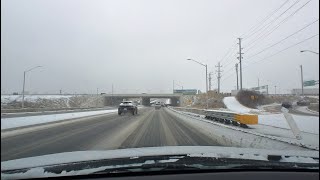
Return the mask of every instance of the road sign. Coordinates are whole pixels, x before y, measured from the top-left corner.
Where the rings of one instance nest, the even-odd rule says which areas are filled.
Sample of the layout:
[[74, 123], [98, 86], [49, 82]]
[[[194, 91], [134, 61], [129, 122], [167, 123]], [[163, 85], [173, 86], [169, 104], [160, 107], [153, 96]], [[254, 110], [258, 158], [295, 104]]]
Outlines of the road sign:
[[252, 90], [260, 90], [267, 89], [267, 85], [265, 85], [264, 86], [254, 87], [250, 89]]
[[308, 80], [310, 81], [305, 81], [303, 82], [303, 86], [315, 86], [318, 82], [319, 84], [319, 81], [313, 80]]
[[197, 94], [197, 90], [195, 89], [191, 89], [177, 90], [175, 88], [174, 93], [181, 93], [185, 95], [196, 95]]

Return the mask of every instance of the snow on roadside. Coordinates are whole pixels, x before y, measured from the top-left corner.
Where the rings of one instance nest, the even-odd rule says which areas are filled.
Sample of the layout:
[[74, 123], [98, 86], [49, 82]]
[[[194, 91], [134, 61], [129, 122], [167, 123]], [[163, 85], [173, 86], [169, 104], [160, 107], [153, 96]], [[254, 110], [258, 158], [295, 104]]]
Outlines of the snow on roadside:
[[[309, 133], [319, 134], [319, 117], [309, 116], [293, 115], [294, 119], [301, 131]], [[290, 128], [283, 114], [274, 114], [262, 113], [258, 113], [258, 123], [262, 125], [266, 125], [280, 128], [289, 129], [291, 129]], [[235, 97], [225, 97], [223, 100], [228, 109], [229, 109], [236, 112], [243, 113], [252, 113], [259, 112], [259, 110], [248, 108], [244, 106], [237, 101]], [[276, 104], [272, 104], [269, 106], [278, 105]], [[268, 107], [266, 106], [260, 106], [263, 107]]]
[[230, 110], [235, 111], [233, 112], [246, 113], [254, 113], [261, 112], [260, 110], [249, 108], [244, 106], [237, 101], [235, 97], [231, 96], [232, 97], [225, 97], [223, 100], [224, 103], [226, 107]]
[[298, 106], [296, 110], [297, 110], [304, 113], [311, 114], [319, 115], [319, 112], [314, 111], [307, 108], [309, 107], [306, 106]]
[[[235, 135], [235, 139], [234, 137], [233, 140], [239, 139], [239, 137], [243, 137], [241, 135], [237, 135], [236, 131], [244, 132], [250, 134], [248, 135], [253, 135], [267, 138], [270, 140], [275, 140], [281, 142], [285, 142], [289, 144], [296, 145], [303, 147], [305, 147], [316, 150], [319, 150], [319, 134], [315, 134], [304, 132], [301, 133], [303, 138], [301, 141], [297, 140], [290, 129], [283, 128], [266, 125], [261, 124], [255, 125], [250, 125], [251, 128], [247, 129], [236, 127], [237, 126], [228, 125], [210, 120], [205, 119], [205, 117], [201, 115], [177, 110], [169, 108], [171, 110], [179, 114], [183, 114], [184, 116], [188, 116], [201, 121], [210, 123], [220, 127], [225, 127], [234, 131], [234, 132], [227, 133], [227, 130], [220, 133], [216, 130], [208, 132], [214, 132], [215, 135], [226, 133], [226, 137], [227, 136]], [[280, 117], [280, 122], [285, 123], [285, 119]], [[240, 138], [245, 139], [250, 141], [251, 136], [244, 138]], [[263, 147], [267, 149], [269, 148], [267, 144]], [[275, 119], [271, 116], [267, 116], [271, 119]], [[272, 148], [275, 148], [275, 145], [271, 145]], [[308, 118], [309, 116], [305, 116]], [[260, 142], [257, 144], [260, 144], [261, 140]], [[264, 116], [266, 115], [261, 115]]]
[[[25, 95], [25, 101], [31, 102], [35, 102], [39, 99], [68, 99], [74, 96], [72, 95]], [[18, 101], [18, 102], [22, 101], [22, 95], [1, 95], [1, 103], [9, 103], [13, 101]]]
[[[319, 117], [311, 116], [292, 115], [297, 125], [300, 129], [301, 131], [310, 133], [319, 134]], [[264, 125], [287, 129], [291, 129], [290, 128], [283, 114], [272, 114], [270, 115], [259, 115], [258, 118], [258, 123]]]
[[27, 126], [31, 125], [40, 124], [64, 120], [69, 119], [84, 117], [96, 115], [105, 114], [116, 112], [117, 112], [117, 109], [114, 109], [110, 110], [103, 110], [95, 111], [77, 112], [73, 113], [55, 114], [47, 115], [29, 116], [25, 117], [7, 118], [1, 118], [1, 130], [19, 127]]

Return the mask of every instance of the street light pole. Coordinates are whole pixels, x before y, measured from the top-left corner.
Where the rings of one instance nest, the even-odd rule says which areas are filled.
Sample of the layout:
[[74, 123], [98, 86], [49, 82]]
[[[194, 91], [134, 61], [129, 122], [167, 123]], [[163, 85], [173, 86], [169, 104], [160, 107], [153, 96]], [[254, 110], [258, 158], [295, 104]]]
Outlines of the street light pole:
[[37, 66], [35, 67], [34, 67], [28, 70], [24, 71], [23, 85], [22, 98], [22, 108], [24, 108], [24, 102], [25, 88], [25, 79], [26, 73], [36, 68], [41, 67], [43, 66]]
[[207, 64], [203, 64], [195, 60], [191, 59], [186, 59], [189, 60], [193, 61], [205, 67], [206, 69], [206, 106], [208, 110], [208, 85], [207, 70]]
[[173, 95], [174, 93], [174, 79], [173, 81]]
[[304, 90], [303, 77], [303, 72], [302, 65], [300, 65], [301, 73], [301, 79], [302, 93], [302, 97], [304, 94]]

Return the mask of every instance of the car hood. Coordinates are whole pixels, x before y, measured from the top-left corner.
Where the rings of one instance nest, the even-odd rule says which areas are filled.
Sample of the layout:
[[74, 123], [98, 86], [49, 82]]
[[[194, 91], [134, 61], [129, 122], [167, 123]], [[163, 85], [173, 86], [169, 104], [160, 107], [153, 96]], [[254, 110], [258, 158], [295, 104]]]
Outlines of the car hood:
[[[143, 157], [170, 156], [177, 156], [182, 155], [192, 157], [202, 157], [225, 158], [229, 158], [249, 160], [259, 160], [268, 161], [270, 156], [280, 156], [286, 160], [291, 162], [312, 163], [318, 162], [319, 156], [319, 151], [313, 151], [305, 150], [307, 151], [287, 150], [270, 150], [260, 149], [244, 148], [230, 147], [208, 146], [166, 146], [162, 147], [153, 147], [137, 148], [123, 149], [99, 151], [82, 151], [68, 152], [46, 155], [19, 159], [6, 161], [1, 162], [1, 172], [16, 169], [21, 169], [39, 167], [49, 166], [88, 161], [93, 161], [107, 159], [121, 159], [125, 158], [130, 159]], [[318, 161], [314, 161], [315, 158]]]

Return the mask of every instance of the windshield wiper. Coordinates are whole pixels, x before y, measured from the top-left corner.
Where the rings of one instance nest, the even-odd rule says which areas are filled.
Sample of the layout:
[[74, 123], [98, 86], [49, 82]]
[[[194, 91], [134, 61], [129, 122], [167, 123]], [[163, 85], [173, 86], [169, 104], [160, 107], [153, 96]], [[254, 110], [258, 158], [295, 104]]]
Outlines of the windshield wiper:
[[[114, 174], [118, 173], [145, 172], [155, 172], [186, 171], [202, 171], [225, 170], [251, 170], [255, 169], [264, 170], [290, 169], [295, 170], [299, 169], [304, 170], [318, 170], [319, 166], [318, 159], [315, 159], [315, 163], [287, 162], [282, 162], [278, 159], [268, 160], [261, 160], [229, 158], [201, 157], [191, 157], [187, 155], [180, 155], [170, 156], [167, 155], [163, 156], [152, 156], [132, 158], [109, 159], [105, 159], [90, 161], [86, 161], [74, 163], [60, 164], [42, 167], [45, 172], [60, 174], [64, 171], [64, 172], [87, 170], [92, 170], [90, 174], [112, 173]], [[33, 168], [26, 168], [20, 169], [1, 171], [5, 174], [23, 173]]]
[[267, 161], [255, 160], [231, 159], [227, 158], [221, 158], [217, 159], [211, 158], [198, 158], [184, 157], [175, 162], [162, 163], [146, 164], [135, 166], [123, 167], [107, 169], [100, 171], [94, 173], [114, 173], [137, 172], [148, 172], [153, 171], [151, 172], [160, 171], [192, 171], [197, 170], [195, 171], [208, 170], [252, 170], [256, 169], [263, 170], [269, 170], [290, 169], [295, 170], [299, 169], [303, 170], [308, 169], [319, 169], [319, 164], [315, 163], [304, 163], [282, 162]]
[[201, 170], [201, 168], [199, 167], [195, 167], [187, 165], [177, 164], [166, 164], [160, 163], [162, 164], [150, 165], [145, 165], [133, 167], [123, 167], [117, 168], [107, 169], [93, 173], [94, 174], [114, 173], [123, 173], [140, 172], [148, 172], [163, 171], [167, 171], [194, 170]]

